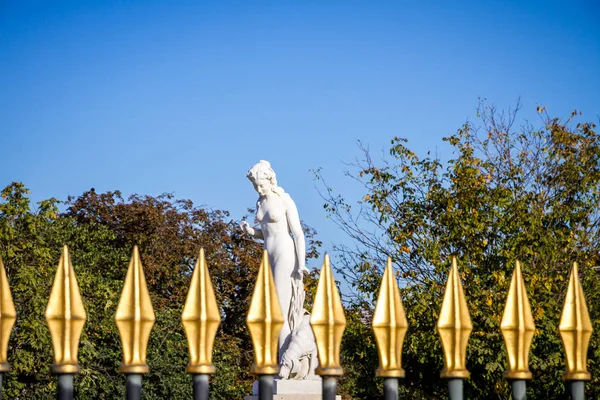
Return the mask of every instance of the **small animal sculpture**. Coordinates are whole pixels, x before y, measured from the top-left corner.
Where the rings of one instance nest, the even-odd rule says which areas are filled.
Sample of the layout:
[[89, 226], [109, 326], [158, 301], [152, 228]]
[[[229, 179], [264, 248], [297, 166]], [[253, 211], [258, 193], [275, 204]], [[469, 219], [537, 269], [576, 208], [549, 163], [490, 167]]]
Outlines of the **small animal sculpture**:
[[281, 379], [292, 379], [296, 380], [305, 379], [320, 379], [314, 372], [318, 364], [316, 341], [310, 325], [310, 315], [305, 309], [302, 323], [291, 334], [291, 340], [281, 359], [280, 366], [280, 374]]

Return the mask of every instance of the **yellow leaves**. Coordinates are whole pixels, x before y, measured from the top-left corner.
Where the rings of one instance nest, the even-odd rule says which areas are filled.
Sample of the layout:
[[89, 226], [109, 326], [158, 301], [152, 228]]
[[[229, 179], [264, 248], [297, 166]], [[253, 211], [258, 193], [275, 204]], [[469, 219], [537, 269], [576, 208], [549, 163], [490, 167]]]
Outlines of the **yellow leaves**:
[[530, 285], [532, 286], [536, 286], [535, 285], [539, 280], [539, 276], [537, 275], [533, 275], [532, 274], [530, 282], [531, 281]]
[[534, 313], [535, 317], [535, 319], [541, 319], [544, 313], [544, 309], [541, 307], [537, 307]]
[[498, 271], [494, 271], [493, 273], [492, 271], [492, 276], [495, 278], [499, 285], [500, 286], [504, 286], [506, 279], [505, 275], [502, 272]]
[[369, 201], [371, 198], [371, 196], [369, 195], [365, 195], [363, 199], [365, 201]]
[[401, 251], [405, 253], [410, 253], [411, 251], [411, 250], [408, 246], [404, 245], [400, 247], [400, 251]]
[[553, 283], [552, 278], [546, 276], [532, 275], [531, 274], [530, 281], [530, 282], [528, 286], [533, 287], [540, 287], [540, 285], [542, 285], [550, 292], [553, 288]]

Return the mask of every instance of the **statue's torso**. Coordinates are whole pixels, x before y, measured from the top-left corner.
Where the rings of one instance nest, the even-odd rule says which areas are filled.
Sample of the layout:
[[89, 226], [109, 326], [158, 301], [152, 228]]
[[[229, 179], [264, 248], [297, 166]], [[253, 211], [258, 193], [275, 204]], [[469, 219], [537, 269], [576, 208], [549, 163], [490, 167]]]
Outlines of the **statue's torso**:
[[276, 195], [269, 198], [261, 198], [257, 203], [256, 221], [260, 224], [264, 239], [265, 248], [269, 253], [269, 255], [275, 256], [279, 253], [290, 252], [290, 247], [293, 255], [294, 253], [293, 241], [289, 233], [289, 228], [286, 213], [286, 206], [283, 199]]

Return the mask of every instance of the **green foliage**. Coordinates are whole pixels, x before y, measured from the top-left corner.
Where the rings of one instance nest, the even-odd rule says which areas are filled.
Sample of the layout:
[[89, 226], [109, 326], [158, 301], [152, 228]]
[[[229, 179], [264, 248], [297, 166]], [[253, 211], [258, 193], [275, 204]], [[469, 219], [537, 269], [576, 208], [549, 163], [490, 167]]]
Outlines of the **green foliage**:
[[31, 210], [25, 186], [14, 182], [3, 190], [0, 205], [0, 254], [6, 267], [18, 317], [10, 342], [9, 359], [13, 370], [4, 378], [4, 393], [8, 398], [31, 399], [48, 399], [56, 397], [56, 384], [48, 369], [53, 362], [51, 341], [44, 316], [61, 249], [65, 243], [69, 247], [88, 318], [81, 337], [79, 359], [81, 370], [75, 381], [77, 396], [81, 399], [111, 399], [124, 397], [124, 376], [118, 372], [122, 357], [120, 341], [114, 318], [133, 245], [138, 243], [157, 319], [149, 341], [147, 357], [151, 372], [144, 377], [144, 399], [191, 398], [191, 378], [184, 372], [188, 360], [187, 343], [181, 323], [181, 313], [195, 262], [200, 247], [204, 247], [223, 319], [215, 345], [214, 361], [218, 369], [213, 378], [212, 396], [216, 399], [240, 398], [249, 393], [253, 378], [249, 374], [252, 352], [244, 321], [255, 274], [262, 255], [262, 244], [244, 238], [225, 212], [196, 208], [190, 201], [174, 200], [170, 194], [156, 197], [134, 195], [125, 201], [119, 192], [97, 193], [93, 190], [67, 201], [67, 210], [60, 215], [55, 198], [41, 202], [37, 210]]
[[[212, 211], [195, 207], [190, 200], [177, 200], [167, 193], [157, 197], [133, 195], [125, 200], [118, 191], [97, 194], [93, 189], [66, 202], [66, 212], [59, 213], [57, 199], [39, 202], [37, 210], [31, 210], [27, 189], [20, 183], [12, 183], [3, 190], [0, 205], [0, 253], [5, 265], [17, 312], [17, 321], [10, 341], [9, 360], [13, 370], [4, 378], [4, 394], [10, 399], [50, 399], [56, 396], [56, 382], [49, 372], [53, 360], [51, 339], [44, 316], [62, 245], [68, 245], [88, 318], [81, 337], [79, 352], [80, 373], [75, 377], [75, 390], [79, 399], [111, 399], [124, 397], [125, 377], [118, 372], [122, 357], [120, 340], [114, 317], [134, 244], [139, 245], [147, 282], [156, 316], [156, 322], [149, 339], [147, 354], [150, 373], [144, 377], [143, 399], [179, 399], [192, 397], [192, 379], [184, 372], [188, 359], [187, 342], [181, 322], [181, 315], [199, 248], [204, 248], [222, 318], [214, 347], [214, 361], [217, 371], [212, 378], [211, 397], [217, 400], [240, 398], [250, 393], [253, 378], [249, 373], [253, 360], [249, 335], [244, 323], [262, 252], [262, 244], [243, 236], [226, 211]], [[317, 257], [320, 244], [311, 228], [303, 226], [309, 245], [308, 258]], [[314, 274], [307, 279], [308, 290], [307, 303], [311, 306], [316, 280]]]
[[340, 355], [343, 360], [344, 375], [341, 377], [339, 386], [344, 397], [351, 395], [365, 399], [372, 399], [377, 398], [378, 393], [382, 391], [382, 383], [373, 380], [373, 376], [378, 366], [377, 351], [374, 334], [371, 328], [371, 321], [366, 319], [367, 315], [362, 315], [359, 308], [349, 308], [345, 310], [347, 319], [347, 327], [344, 332], [342, 340], [342, 347]]
[[[537, 329], [531, 349], [530, 366], [535, 378], [528, 386], [528, 398], [550, 399], [562, 397], [565, 391], [562, 378], [565, 362], [557, 327], [572, 262], [577, 260], [593, 323], [597, 330], [600, 319], [600, 294], [595, 288], [600, 278], [600, 258], [600, 137], [591, 123], [577, 123], [578, 113], [574, 112], [566, 121], [550, 117], [540, 107], [541, 127], [535, 129], [528, 125], [513, 129], [518, 110], [501, 113], [482, 102], [478, 115], [480, 125], [465, 124], [456, 134], [445, 139], [454, 155], [445, 162], [429, 156], [420, 157], [409, 149], [405, 139], [392, 138], [389, 159], [375, 163], [365, 149], [363, 159], [350, 174], [364, 184], [365, 196], [355, 204], [350, 204], [325, 184], [325, 210], [356, 243], [356, 247], [339, 247], [340, 271], [354, 291], [350, 310], [363, 318], [371, 314], [386, 258], [391, 257], [398, 272], [402, 295], [410, 326], [404, 347], [405, 391], [414, 398], [436, 398], [445, 396], [445, 385], [438, 377], [443, 364], [440, 341], [435, 330], [451, 254], [457, 254], [473, 325], [473, 332], [468, 346], [467, 365], [472, 374], [465, 387], [468, 398], [509, 398], [509, 386], [502, 376], [506, 366], [504, 345], [499, 327], [511, 275], [516, 260], [522, 260], [525, 281]], [[593, 378], [586, 391], [591, 398], [600, 398], [600, 341], [595, 334], [590, 344], [589, 365]], [[347, 370], [356, 371], [373, 360], [357, 359], [351, 348], [369, 349], [373, 341], [366, 333], [355, 342], [345, 341], [344, 359]], [[375, 398], [375, 394], [366, 394], [360, 382], [372, 377], [374, 372], [365, 370], [364, 374], [342, 385], [352, 398]], [[362, 330], [360, 318], [349, 318], [348, 331]]]

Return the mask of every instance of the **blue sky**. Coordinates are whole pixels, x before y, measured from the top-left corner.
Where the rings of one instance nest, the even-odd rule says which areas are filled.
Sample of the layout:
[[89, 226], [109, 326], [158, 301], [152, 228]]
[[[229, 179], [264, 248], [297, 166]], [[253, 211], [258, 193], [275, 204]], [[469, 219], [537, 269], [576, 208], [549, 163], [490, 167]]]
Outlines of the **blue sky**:
[[566, 115], [575, 107], [584, 113], [584, 118], [597, 121], [600, 113], [600, 7], [592, 1], [411, 1], [84, 1], [38, 2], [5, 0], [0, 2], [0, 186], [20, 180], [30, 188], [34, 200], [80, 194], [93, 187], [98, 191], [119, 189], [125, 193], [156, 194], [169, 192], [208, 207], [229, 210], [239, 220], [257, 198], [244, 173], [259, 159], [270, 160], [284, 189], [295, 199], [302, 219], [318, 230], [327, 247], [344, 239], [332, 223], [326, 220], [310, 169], [322, 167], [331, 187], [356, 199], [363, 193], [343, 176], [344, 164], [360, 155], [355, 142], [360, 139], [376, 153], [387, 147], [392, 136], [404, 136], [420, 155], [429, 150], [450, 157], [441, 140], [473, 116], [480, 96], [505, 109], [520, 97], [524, 107], [523, 117], [533, 117], [536, 105], [547, 106], [551, 115]]

